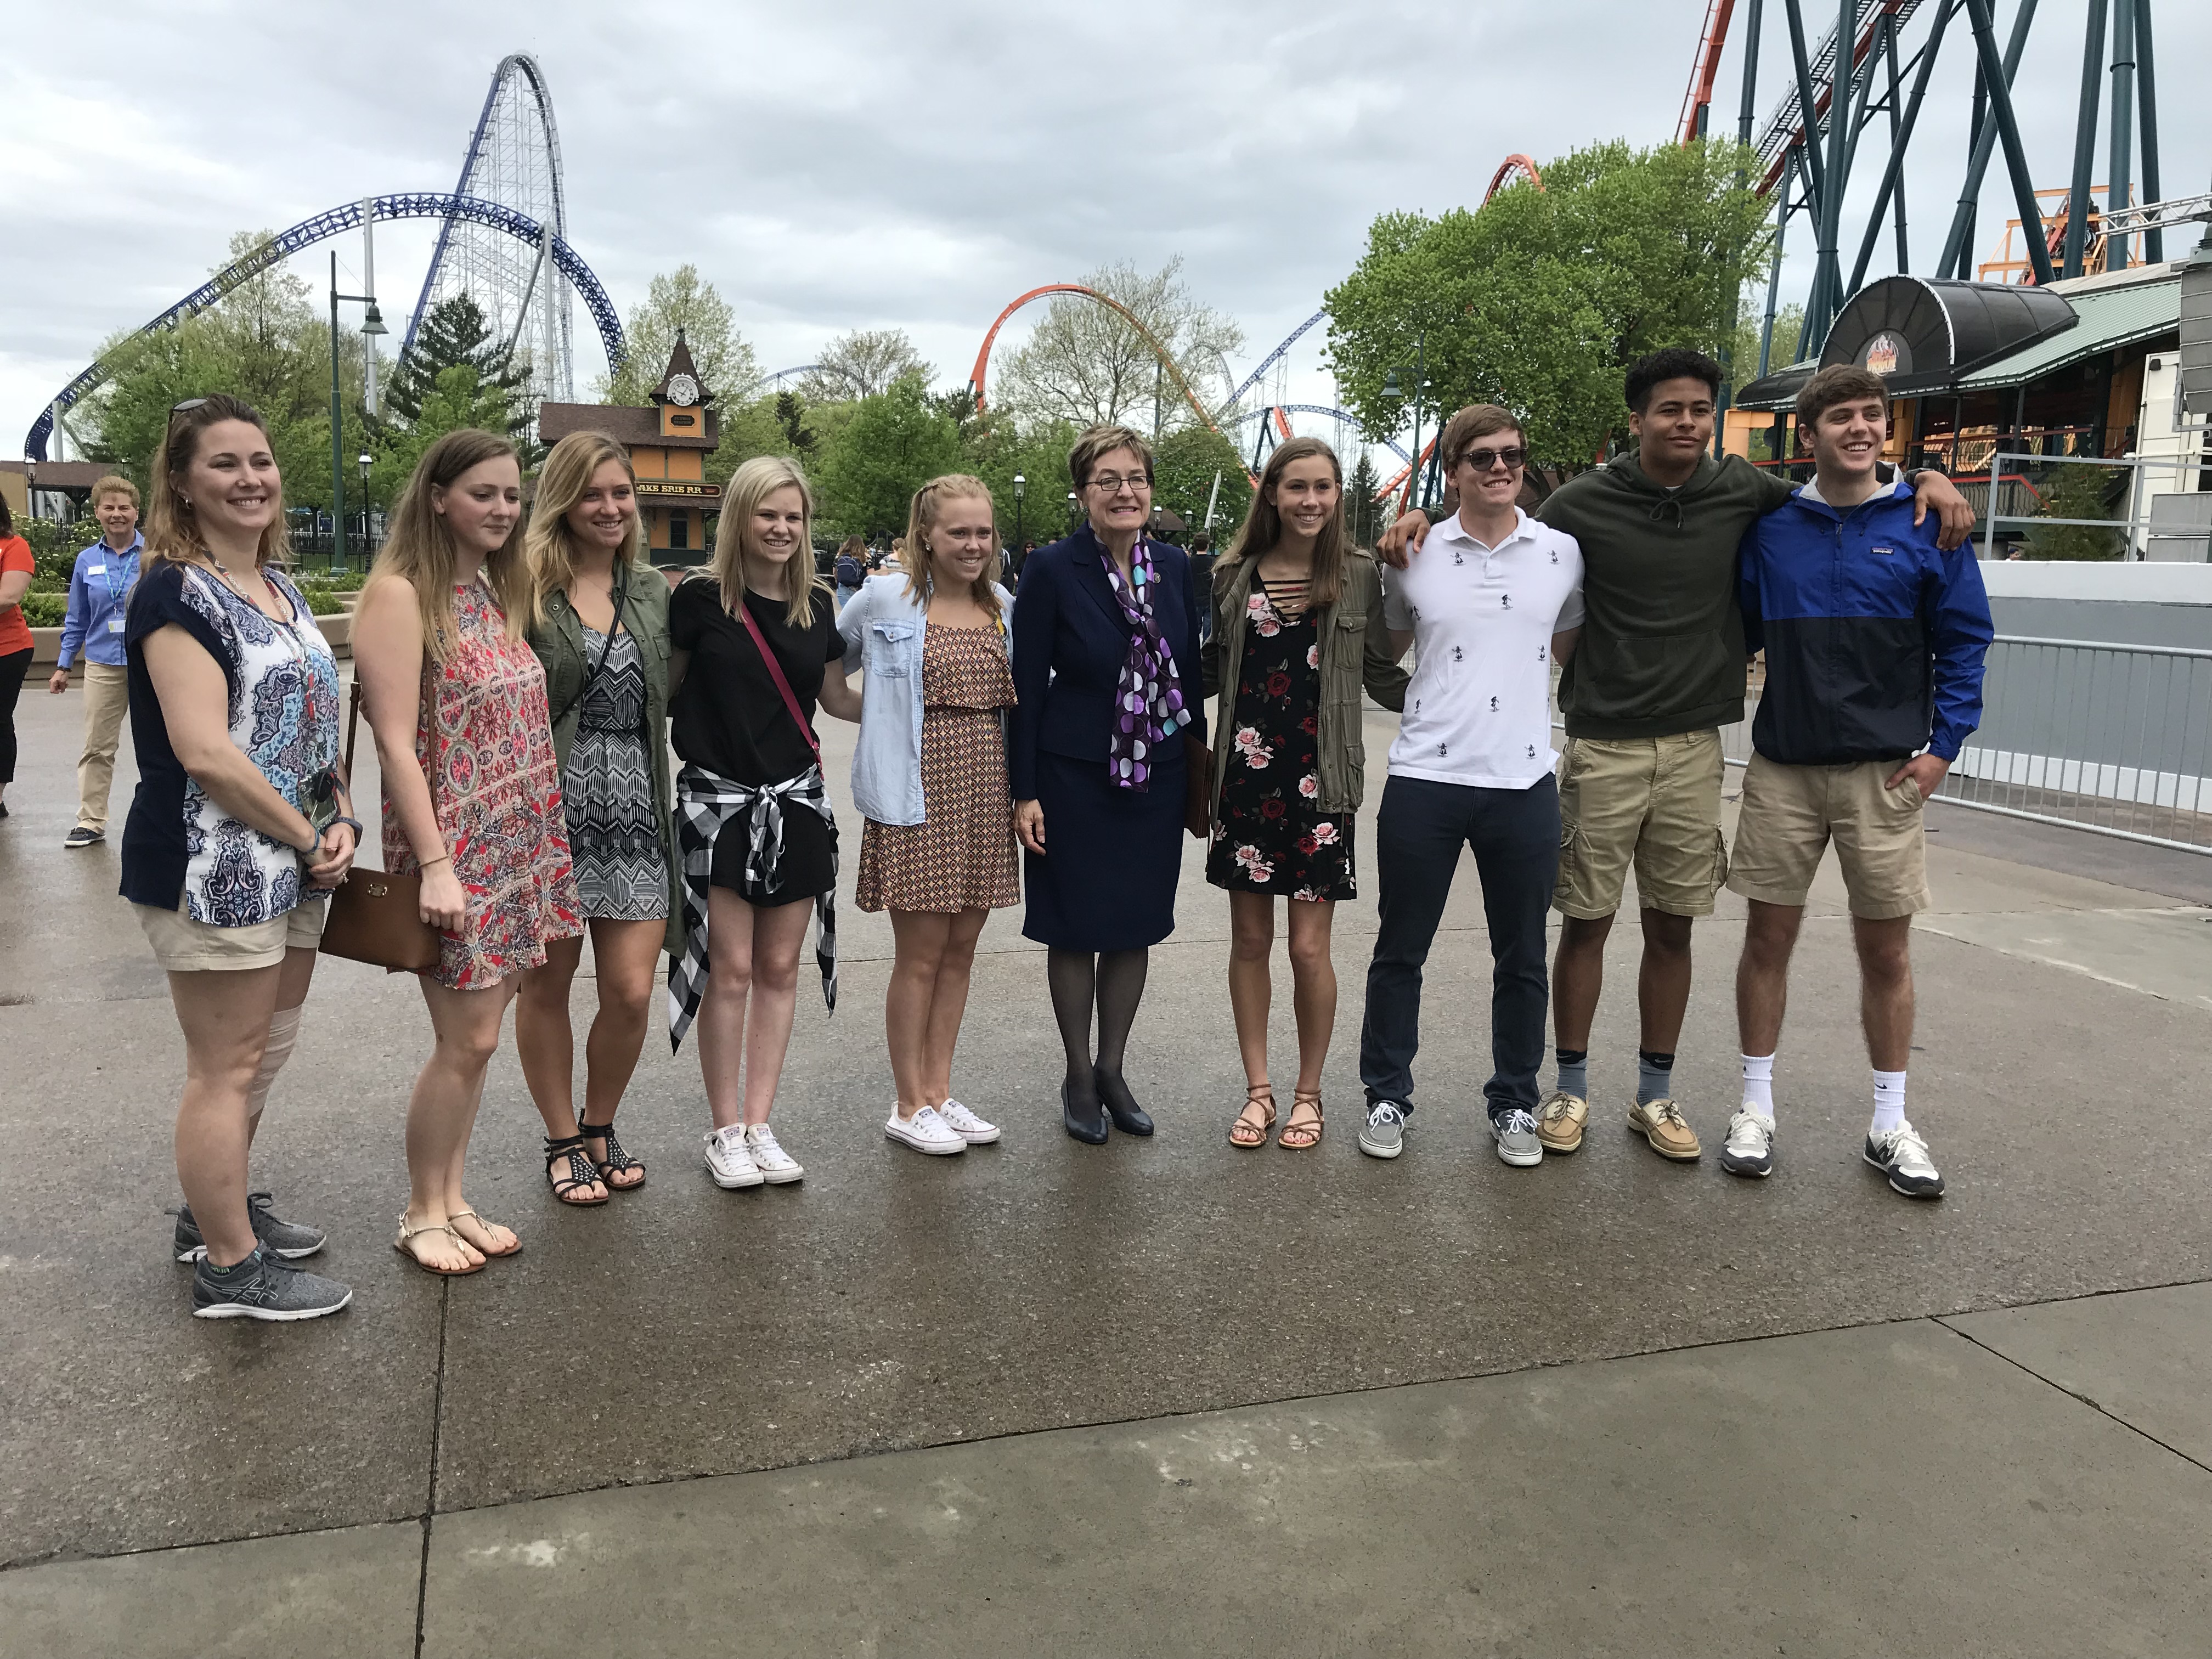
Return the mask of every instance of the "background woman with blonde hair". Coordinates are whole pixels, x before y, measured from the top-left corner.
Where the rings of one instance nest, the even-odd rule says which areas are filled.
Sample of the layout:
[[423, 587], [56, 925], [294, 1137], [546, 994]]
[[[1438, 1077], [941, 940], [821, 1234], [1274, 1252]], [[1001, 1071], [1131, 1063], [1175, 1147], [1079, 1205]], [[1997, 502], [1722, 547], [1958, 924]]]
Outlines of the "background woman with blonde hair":
[[440, 966], [420, 976], [435, 1042], [410, 1095], [405, 1139], [411, 1194], [394, 1246], [432, 1273], [464, 1274], [521, 1248], [512, 1231], [479, 1217], [462, 1193], [467, 1147], [507, 1006], [525, 972], [545, 962], [548, 944], [581, 932], [541, 665], [523, 637], [535, 598], [522, 540], [520, 459], [506, 438], [466, 428], [436, 440], [413, 471], [356, 614], [352, 645], [383, 775], [386, 869], [420, 872], [422, 918], [443, 932]]
[[1347, 544], [1343, 524], [1341, 465], [1331, 447], [1316, 438], [1292, 438], [1274, 449], [1261, 477], [1250, 512], [1216, 573], [1212, 592], [1212, 626], [1205, 656], [1205, 693], [1217, 696], [1208, 880], [1231, 896], [1231, 1001], [1248, 1083], [1246, 1103], [1228, 1132], [1232, 1146], [1260, 1147], [1277, 1118], [1267, 1058], [1276, 897], [1285, 898], [1299, 1062], [1292, 1106], [1276, 1145], [1293, 1152], [1317, 1146], [1324, 1131], [1321, 1077], [1333, 1030], [1337, 989], [1330, 949], [1334, 902], [1355, 897], [1354, 817], [1364, 793], [1363, 687], [1387, 708], [1402, 708], [1408, 676], [1395, 662], [1382, 612], [1379, 572], [1369, 554]]
[[843, 651], [827, 588], [817, 574], [811, 540], [812, 497], [801, 471], [789, 459], [757, 457], [741, 465], [726, 487], [711, 566], [679, 584], [670, 601], [672, 740], [683, 765], [676, 781], [683, 950], [671, 955], [667, 1001], [672, 1047], [696, 1019], [711, 1127], [705, 1138], [709, 1176], [726, 1189], [798, 1181], [804, 1170], [780, 1146], [768, 1124], [795, 1015], [799, 963], [810, 905], [818, 919], [817, 954], [827, 1004], [835, 1011], [836, 831], [811, 723], [816, 704], [848, 720], [860, 718], [860, 696], [825, 670]]
[[643, 1183], [647, 1172], [613, 1135], [613, 1119], [641, 1049], [659, 951], [681, 948], [672, 902], [676, 871], [667, 763], [668, 582], [648, 564], [626, 450], [605, 434], [575, 433], [555, 444], [540, 472], [526, 538], [535, 601], [527, 637], [545, 672], [553, 744], [581, 912], [591, 933], [598, 1008], [586, 1043], [586, 1103], [580, 1124], [574, 1110], [570, 992], [583, 953], [581, 934], [548, 941], [545, 963], [525, 973], [516, 1012], [517, 1046], [525, 1075], [546, 1127], [547, 1178], [556, 1197], [570, 1205], [591, 1205]]
[[197, 1261], [191, 1301], [196, 1316], [293, 1321], [337, 1312], [350, 1300], [348, 1287], [288, 1265], [323, 1248], [321, 1231], [275, 1218], [267, 1193], [248, 1192], [248, 1155], [275, 1078], [293, 1049], [328, 907], [326, 898], [350, 866], [360, 830], [337, 769], [338, 668], [303, 599], [278, 567], [287, 545], [280, 475], [261, 416], [238, 399], [216, 395], [177, 405], [153, 464], [148, 560], [127, 604], [125, 641], [133, 739], [140, 776], [122, 841], [122, 884], [167, 977], [186, 1048], [186, 1077], [175, 1129], [176, 1164], [185, 1199], [173, 1239], [177, 1259]]
[[1008, 594], [993, 580], [998, 550], [990, 492], [973, 476], [951, 475], [929, 481], [913, 496], [906, 538], [908, 572], [872, 577], [838, 619], [846, 652], [836, 678], [858, 659], [864, 668], [863, 715], [853, 774], [854, 800], [865, 819], [855, 900], [863, 911], [890, 911], [896, 950], [886, 1002], [886, 1031], [897, 1097], [884, 1133], [923, 1153], [948, 1154], [1000, 1139], [1000, 1130], [950, 1096], [952, 1054], [967, 1000], [975, 949], [990, 911], [1019, 900], [1001, 720], [1015, 700], [1009, 665]]

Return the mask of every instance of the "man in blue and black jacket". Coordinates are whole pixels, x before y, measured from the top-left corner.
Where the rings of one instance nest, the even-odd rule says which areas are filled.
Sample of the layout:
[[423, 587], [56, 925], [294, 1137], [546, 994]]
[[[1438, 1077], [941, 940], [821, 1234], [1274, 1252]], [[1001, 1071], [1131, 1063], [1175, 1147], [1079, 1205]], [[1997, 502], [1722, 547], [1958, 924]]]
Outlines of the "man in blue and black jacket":
[[1907, 1197], [1940, 1197], [1944, 1185], [1924, 1142], [1905, 1116], [1905, 1093], [1915, 1009], [1909, 942], [1911, 915], [1928, 906], [1922, 811], [1980, 719], [1984, 657], [1993, 634], [1988, 604], [1971, 545], [1942, 551], [1932, 523], [1915, 527], [1911, 491], [1876, 476], [1887, 429], [1887, 395], [1881, 378], [1863, 368], [1838, 364], [1817, 371], [1797, 397], [1797, 428], [1810, 440], [1817, 476], [1753, 527], [1741, 550], [1741, 603], [1749, 650], [1766, 652], [1766, 682], [1755, 720], [1729, 886], [1751, 902], [1737, 990], [1744, 1103], [1731, 1121], [1722, 1162], [1734, 1174], [1764, 1177], [1773, 1167], [1772, 1066], [1784, 1016], [1788, 968], [1813, 876], [1832, 838], [1846, 886], [1863, 982], [1862, 1014], [1873, 1070], [1874, 1115], [1863, 1156]]

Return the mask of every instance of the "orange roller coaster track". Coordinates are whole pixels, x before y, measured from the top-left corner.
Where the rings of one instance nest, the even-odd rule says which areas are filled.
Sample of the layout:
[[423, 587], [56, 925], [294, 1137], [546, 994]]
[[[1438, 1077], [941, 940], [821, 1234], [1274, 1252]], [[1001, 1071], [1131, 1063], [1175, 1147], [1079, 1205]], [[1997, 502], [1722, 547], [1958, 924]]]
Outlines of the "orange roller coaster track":
[[989, 356], [1000, 330], [1017, 311], [1042, 296], [1064, 294], [1085, 296], [1110, 308], [1128, 322], [1153, 353], [1163, 369], [1205, 426], [1218, 434], [1220, 429], [1196, 396], [1164, 344], [1125, 305], [1098, 291], [1081, 284], [1055, 283], [1044, 285], [1024, 293], [1006, 307], [988, 331], [971, 370], [970, 382], [979, 415], [986, 409], [986, 376]]
[[1486, 203], [1513, 179], [1518, 176], [1540, 191], [1545, 187], [1535, 163], [1525, 155], [1516, 153], [1506, 157], [1495, 172], [1482, 199]]

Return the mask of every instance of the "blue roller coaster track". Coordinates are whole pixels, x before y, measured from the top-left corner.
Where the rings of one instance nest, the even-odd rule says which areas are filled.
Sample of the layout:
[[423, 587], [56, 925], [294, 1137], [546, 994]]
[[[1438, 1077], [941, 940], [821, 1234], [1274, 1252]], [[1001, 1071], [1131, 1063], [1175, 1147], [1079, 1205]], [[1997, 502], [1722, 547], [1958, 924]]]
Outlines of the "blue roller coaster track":
[[[480, 223], [535, 246], [547, 241], [555, 266], [581, 296], [596, 325], [611, 368], [621, 363], [626, 350], [620, 319], [610, 297], [584, 260], [557, 234], [549, 238], [538, 222], [499, 204], [452, 193], [414, 192], [371, 198], [375, 220], [434, 218]], [[355, 201], [294, 225], [222, 271], [138, 330], [142, 335], [167, 329], [210, 307], [248, 279], [297, 252], [361, 225], [362, 204]], [[101, 383], [108, 373], [105, 362], [95, 362], [74, 378], [41, 413], [26, 437], [24, 453], [27, 459], [43, 462], [57, 410], [68, 409]]]
[[[1308, 414], [1335, 419], [1358, 428], [1359, 422], [1358, 416], [1336, 407], [1292, 404], [1264, 406], [1235, 416], [1231, 423], [1239, 426], [1271, 415], [1279, 409], [1286, 414]], [[1404, 447], [1394, 439], [1386, 437], [1382, 441], [1403, 461], [1410, 465], [1412, 458]]]
[[1327, 313], [1325, 310], [1315, 313], [1296, 329], [1267, 356], [1228, 398], [1225, 407], [1233, 410], [1241, 401], [1243, 396], [1279, 362], [1285, 356], [1292, 346], [1309, 331], [1325, 319]]

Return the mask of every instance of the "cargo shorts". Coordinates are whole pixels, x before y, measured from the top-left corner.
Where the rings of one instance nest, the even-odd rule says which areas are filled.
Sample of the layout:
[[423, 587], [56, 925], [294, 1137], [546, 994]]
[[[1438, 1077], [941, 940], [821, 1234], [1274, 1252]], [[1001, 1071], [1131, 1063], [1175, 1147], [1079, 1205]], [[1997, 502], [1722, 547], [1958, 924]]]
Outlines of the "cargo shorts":
[[1710, 729], [1656, 738], [1624, 739], [1565, 738], [1559, 775], [1562, 817], [1560, 860], [1553, 905], [1564, 915], [1589, 921], [1610, 916], [1620, 908], [1627, 871], [1633, 863], [1642, 908], [1686, 917], [1711, 915], [1716, 894], [1728, 873], [1728, 853], [1719, 824], [1723, 763], [1719, 732]]

